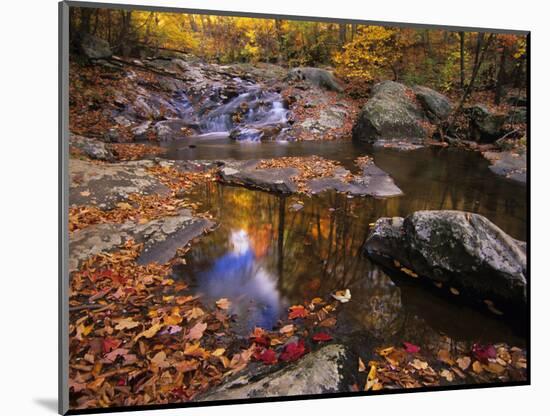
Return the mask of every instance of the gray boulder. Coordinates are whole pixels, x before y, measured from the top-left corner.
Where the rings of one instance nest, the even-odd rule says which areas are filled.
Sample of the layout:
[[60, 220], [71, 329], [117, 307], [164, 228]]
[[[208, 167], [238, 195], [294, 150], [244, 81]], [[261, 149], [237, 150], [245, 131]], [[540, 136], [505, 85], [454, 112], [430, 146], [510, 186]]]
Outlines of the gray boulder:
[[209, 401], [292, 396], [315, 395], [348, 391], [351, 377], [344, 369], [348, 353], [343, 345], [333, 344], [324, 347], [308, 355], [296, 362], [273, 372], [273, 368], [250, 368], [234, 376], [198, 399], [202, 401]]
[[290, 70], [287, 77], [290, 80], [305, 80], [318, 87], [339, 92], [343, 91], [341, 86], [331, 72], [325, 69], [310, 67], [298, 67]]
[[413, 89], [417, 99], [419, 101], [430, 120], [435, 121], [441, 120], [447, 118], [451, 112], [452, 108], [451, 101], [445, 96], [436, 91], [424, 86], [415, 86]]
[[473, 106], [464, 109], [464, 110], [469, 119], [469, 124], [470, 134], [473, 140], [480, 142], [492, 142], [503, 136], [503, 128], [508, 116], [505, 114], [499, 114], [491, 112], [487, 107], [481, 104], [477, 104]]
[[419, 276], [456, 288], [463, 294], [481, 300], [489, 300], [499, 302], [504, 305], [525, 305], [527, 297], [526, 262], [525, 243], [515, 240], [486, 218], [481, 215], [458, 211], [447, 211], [418, 211], [405, 218], [381, 218], [376, 223], [364, 246], [365, 253], [374, 260], [390, 268], [401, 270], [405, 268], [411, 270]]
[[85, 155], [92, 159], [100, 160], [105, 161], [114, 161], [116, 158], [112, 152], [105, 143], [97, 139], [71, 134], [69, 141], [69, 146], [81, 152]]
[[391, 81], [385, 81], [375, 85], [372, 90], [372, 96], [360, 112], [352, 133], [353, 140], [373, 143], [379, 140], [397, 140], [421, 141], [428, 135], [421, 123], [426, 121], [423, 109], [413, 100], [407, 87], [399, 83]]
[[81, 49], [85, 56], [91, 59], [104, 59], [112, 57], [112, 51], [108, 42], [100, 38], [90, 34], [85, 34], [82, 38], [81, 45]]

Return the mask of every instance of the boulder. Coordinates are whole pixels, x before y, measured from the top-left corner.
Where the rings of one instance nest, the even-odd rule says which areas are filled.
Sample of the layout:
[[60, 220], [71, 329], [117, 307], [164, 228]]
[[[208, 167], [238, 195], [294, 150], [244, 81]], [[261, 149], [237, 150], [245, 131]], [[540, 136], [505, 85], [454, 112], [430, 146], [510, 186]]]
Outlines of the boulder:
[[371, 258], [389, 268], [413, 273], [421, 277], [458, 289], [462, 294], [482, 301], [487, 300], [498, 302], [502, 305], [526, 305], [527, 295], [526, 264], [526, 249], [525, 244], [514, 239], [482, 215], [458, 211], [444, 211], [418, 211], [406, 217], [382, 218], [377, 221], [364, 246], [364, 252]]
[[273, 397], [281, 397], [311, 395], [315, 395], [348, 391], [351, 384], [351, 372], [343, 371], [344, 367], [349, 359], [347, 350], [343, 345], [334, 344], [325, 346], [318, 350], [307, 355], [298, 361], [282, 368], [275, 367], [275, 371], [269, 367], [251, 367], [228, 379], [219, 386], [197, 399], [203, 401], [234, 400]]
[[509, 104], [513, 106], [520, 107], [526, 107], [528, 103], [527, 97], [523, 95], [519, 94], [521, 95], [512, 95], [508, 97], [507, 102]]
[[299, 175], [299, 169], [292, 167], [268, 168], [259, 168], [260, 160], [242, 161], [227, 160], [219, 162], [222, 166], [219, 171], [220, 180], [229, 185], [242, 186], [280, 194], [290, 194], [302, 192], [317, 194], [327, 191], [334, 191], [356, 196], [390, 197], [399, 196], [403, 194], [389, 174], [377, 167], [371, 159], [361, 165], [361, 173], [354, 175], [348, 170], [341, 166], [335, 169], [331, 176], [318, 177], [302, 181], [300, 186], [292, 179]]
[[513, 124], [520, 123], [527, 123], [527, 109], [524, 107], [518, 107], [511, 109], [508, 113], [508, 122]]
[[287, 79], [292, 80], [304, 80], [318, 87], [333, 91], [342, 92], [342, 88], [334, 76], [330, 71], [324, 69], [311, 67], [299, 67], [291, 69], [288, 73]]
[[448, 117], [452, 110], [452, 102], [445, 96], [436, 91], [424, 86], [415, 86], [413, 89], [417, 100], [419, 101], [430, 120], [436, 122], [434, 121], [442, 120]]
[[91, 59], [104, 59], [112, 57], [112, 51], [108, 42], [100, 38], [90, 34], [85, 34], [82, 38], [81, 45], [81, 49], [85, 56]]
[[478, 104], [464, 109], [465, 114], [468, 116], [469, 120], [470, 135], [474, 141], [489, 143], [493, 142], [504, 134], [503, 129], [505, 123], [508, 117], [506, 114], [500, 114], [491, 112], [487, 107], [481, 104]]
[[422, 124], [427, 121], [422, 108], [412, 98], [415, 94], [405, 86], [399, 83], [391, 81], [385, 81], [375, 85], [372, 90], [371, 98], [361, 110], [352, 131], [352, 136], [354, 140], [372, 143], [382, 140], [397, 140], [422, 141], [428, 134]]
[[70, 147], [77, 150], [77, 152], [80, 152], [92, 159], [100, 160], [105, 161], [115, 161], [115, 156], [105, 143], [97, 139], [71, 134], [69, 141]]

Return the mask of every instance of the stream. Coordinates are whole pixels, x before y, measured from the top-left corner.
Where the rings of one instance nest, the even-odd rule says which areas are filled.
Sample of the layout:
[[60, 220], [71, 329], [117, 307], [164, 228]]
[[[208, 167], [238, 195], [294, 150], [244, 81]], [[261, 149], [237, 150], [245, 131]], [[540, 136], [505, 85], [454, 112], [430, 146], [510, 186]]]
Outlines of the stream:
[[336, 332], [348, 342], [362, 342], [365, 337], [388, 343], [406, 341], [426, 345], [442, 334], [455, 341], [496, 343], [503, 342], [523, 347], [526, 327], [509, 317], [499, 317], [463, 304], [433, 288], [420, 287], [416, 282], [392, 277], [359, 253], [371, 224], [383, 216], [404, 216], [421, 209], [455, 209], [481, 213], [514, 237], [522, 240], [526, 239], [526, 187], [489, 172], [487, 161], [477, 153], [462, 150], [427, 148], [406, 152], [355, 144], [351, 141], [282, 143], [278, 142], [240, 143], [219, 135], [206, 135], [168, 144], [168, 152], [163, 157], [177, 159], [248, 159], [290, 156], [318, 155], [338, 161], [354, 171], [353, 160], [360, 155], [371, 154], [376, 164], [392, 176], [405, 195], [390, 199], [352, 198], [331, 191], [312, 196], [295, 195], [288, 197], [214, 183], [196, 189], [191, 197], [216, 218], [220, 226], [195, 244], [187, 255], [187, 265], [176, 268], [176, 275], [192, 283], [192, 290], [209, 301], [227, 297], [232, 303], [230, 312], [235, 315], [234, 329], [244, 337], [256, 326], [270, 329], [287, 314], [287, 307], [317, 296], [325, 296], [335, 290], [350, 288], [353, 300], [340, 309]]
[[[513, 237], [526, 240], [527, 191], [525, 186], [496, 175], [488, 169], [488, 162], [479, 153], [453, 148], [423, 148], [407, 152], [344, 141], [293, 141], [284, 135], [289, 116], [278, 93], [262, 91], [257, 84], [241, 85], [239, 92], [220, 101], [220, 94], [201, 111], [188, 113], [200, 126], [200, 134], [162, 143], [166, 151], [162, 157], [175, 160], [239, 160], [316, 155], [339, 162], [353, 173], [357, 170], [353, 160], [367, 154], [373, 157], [377, 166], [392, 176], [405, 195], [389, 199], [360, 198], [329, 192], [309, 197], [304, 195], [280, 196], [264, 192], [212, 183], [195, 188], [190, 197], [205, 211], [209, 211], [219, 224], [218, 228], [198, 241], [186, 256], [187, 264], [176, 267], [175, 275], [191, 283], [191, 290], [210, 303], [225, 297], [231, 301], [230, 313], [234, 315], [233, 330], [245, 337], [257, 326], [271, 330], [288, 312], [288, 307], [318, 296], [324, 297], [336, 290], [350, 288], [353, 299], [339, 309], [336, 331], [339, 338], [357, 345], [367, 339], [385, 343], [413, 342], [419, 345], [428, 345], [443, 334], [453, 341], [493, 343], [505, 342], [511, 345], [524, 346], [526, 329], [521, 318], [497, 316], [469, 306], [432, 287], [424, 287], [413, 281], [389, 275], [362, 255], [361, 248], [372, 223], [384, 216], [406, 216], [415, 211], [453, 209], [483, 214]], [[271, 140], [261, 140], [266, 129], [275, 126], [278, 130]]]

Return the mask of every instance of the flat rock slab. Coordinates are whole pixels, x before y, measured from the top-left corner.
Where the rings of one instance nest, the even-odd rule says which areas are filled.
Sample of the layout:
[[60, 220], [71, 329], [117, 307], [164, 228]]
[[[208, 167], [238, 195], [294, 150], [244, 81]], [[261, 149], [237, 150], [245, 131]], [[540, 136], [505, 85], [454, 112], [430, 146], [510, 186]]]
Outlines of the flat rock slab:
[[346, 348], [342, 345], [334, 344], [323, 347], [315, 352], [309, 354], [298, 361], [275, 371], [268, 367], [258, 368], [249, 368], [242, 373], [239, 373], [197, 400], [203, 401], [210, 401], [292, 396], [313, 395], [339, 392], [348, 390], [345, 373], [343, 370], [347, 356]]
[[104, 163], [100, 164], [84, 160], [70, 159], [69, 164], [70, 183], [69, 188], [69, 205], [93, 205], [105, 210], [114, 208], [118, 202], [126, 201], [131, 193], [168, 195], [170, 190], [146, 170], [156, 164], [150, 160], [115, 163], [110, 164]]
[[[331, 190], [357, 196], [392, 197], [404, 194], [394, 182], [391, 176], [376, 166], [374, 162], [370, 161], [361, 168], [361, 173], [352, 176], [347, 169], [340, 167], [335, 170], [332, 176], [315, 178], [305, 181], [305, 186], [310, 193], [315, 194]], [[218, 161], [222, 165], [219, 170], [220, 179], [225, 184], [241, 186], [277, 193], [286, 194], [296, 193], [301, 191], [292, 179], [299, 174], [299, 170], [293, 167], [277, 168], [257, 168], [262, 160], [252, 160], [250, 161]]]
[[489, 166], [490, 170], [497, 174], [518, 182], [526, 183], [527, 179], [527, 161], [525, 153], [521, 154], [507, 151], [499, 152], [488, 151], [482, 153], [485, 158], [490, 161], [491, 165]]
[[213, 227], [214, 223], [206, 219], [194, 217], [189, 209], [182, 209], [174, 216], [165, 217], [153, 220], [145, 224], [137, 224], [133, 221], [129, 221], [119, 224], [114, 223], [94, 225], [71, 233], [69, 247], [69, 272], [75, 271], [83, 261], [94, 255], [104, 252], [114, 251], [131, 238], [139, 243], [144, 243], [144, 249], [137, 263], [144, 264], [155, 261], [165, 263], [175, 256], [178, 248], [185, 246], [192, 239], [199, 236]]

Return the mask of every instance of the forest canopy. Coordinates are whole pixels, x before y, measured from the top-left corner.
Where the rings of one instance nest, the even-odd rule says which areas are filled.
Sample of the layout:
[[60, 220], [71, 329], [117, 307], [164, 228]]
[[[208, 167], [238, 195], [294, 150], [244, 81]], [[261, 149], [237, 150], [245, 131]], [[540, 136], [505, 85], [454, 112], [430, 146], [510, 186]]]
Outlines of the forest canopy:
[[106, 40], [117, 54], [124, 56], [147, 56], [153, 51], [166, 49], [184, 52], [214, 63], [257, 62], [276, 63], [287, 67], [308, 66], [323, 66], [333, 68], [339, 77], [348, 81], [370, 82], [388, 78], [409, 84], [424, 84], [446, 91], [466, 87], [472, 78], [476, 78], [476, 88], [483, 89], [500, 89], [504, 86], [519, 87], [525, 83], [526, 71], [526, 37], [521, 35], [394, 27], [324, 22], [312, 22], [271, 19], [128, 10], [81, 8], [71, 8], [70, 28], [73, 48], [78, 48], [78, 41], [85, 32]]

